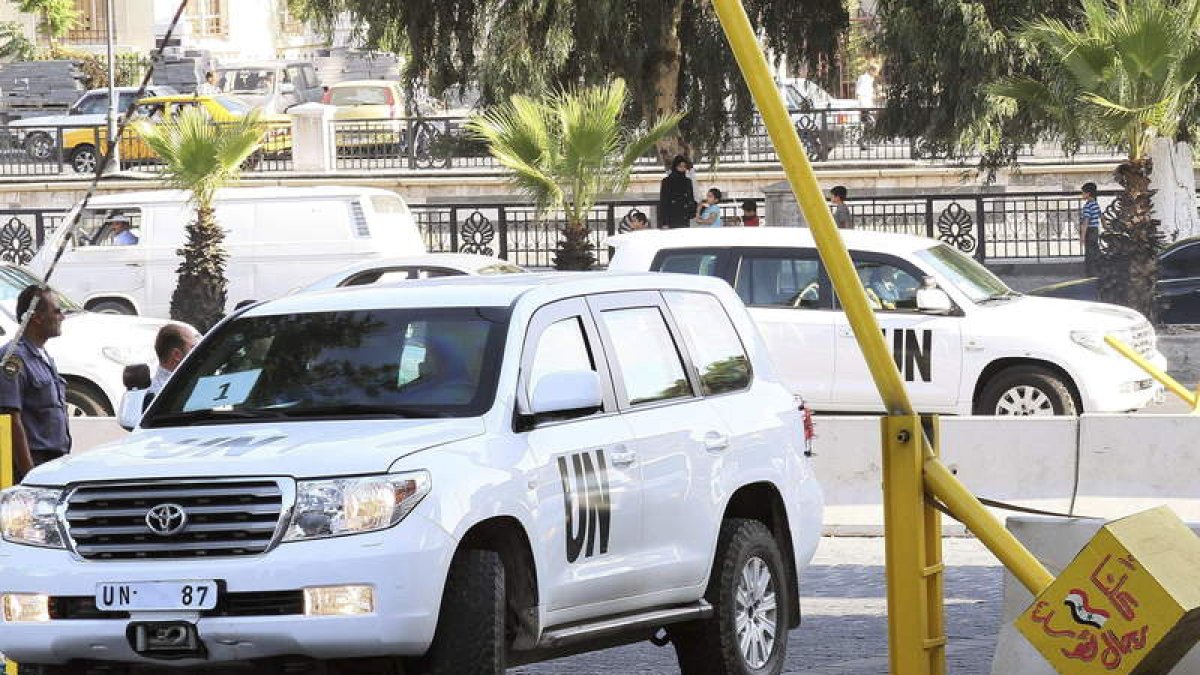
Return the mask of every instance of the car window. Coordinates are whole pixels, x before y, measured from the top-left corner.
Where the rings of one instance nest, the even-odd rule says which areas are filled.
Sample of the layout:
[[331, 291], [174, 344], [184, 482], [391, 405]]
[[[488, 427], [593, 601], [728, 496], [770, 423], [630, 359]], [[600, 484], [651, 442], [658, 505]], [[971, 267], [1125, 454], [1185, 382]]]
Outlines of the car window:
[[768, 306], [810, 308], [821, 308], [820, 265], [815, 253], [792, 256], [763, 256], [747, 255], [743, 257], [738, 269], [735, 288], [745, 304], [753, 306]]
[[[23, 269], [4, 265], [0, 265], [0, 302], [15, 302], [23, 289], [30, 285], [42, 283]], [[65, 313], [70, 313], [82, 311], [82, 307], [55, 290], [55, 294], [59, 305]]]
[[305, 64], [300, 68], [304, 77], [306, 88], [315, 88], [319, 82], [313, 66], [309, 64]]
[[75, 112], [77, 114], [102, 114], [106, 112], [108, 103], [108, 95], [100, 94], [85, 97], [80, 103]]
[[556, 322], [548, 326], [538, 339], [535, 353], [531, 363], [526, 395], [531, 396], [541, 378], [549, 373], [566, 371], [587, 370], [595, 371], [596, 369], [581, 321], [579, 317], [570, 317]]
[[688, 397], [692, 394], [679, 353], [660, 310], [656, 307], [638, 307], [603, 311], [600, 315], [611, 341], [613, 352], [610, 356], [616, 361], [623, 383], [628, 402], [632, 405]]
[[123, 113], [136, 101], [136, 92], [126, 92], [118, 95], [118, 112]]
[[1014, 292], [989, 270], [972, 258], [964, 255], [956, 249], [944, 244], [916, 252], [916, 256], [944, 278], [946, 282], [955, 287], [973, 302], [980, 302], [996, 297], [1009, 295]]
[[75, 245], [80, 248], [124, 246], [135, 246], [140, 244], [142, 239], [141, 210], [134, 208], [117, 208], [115, 209], [89, 209], [81, 214], [79, 225], [73, 236]]
[[389, 90], [384, 87], [366, 86], [346, 86], [344, 87], [334, 87], [331, 92], [330, 104], [337, 106], [372, 105], [389, 105]]
[[1163, 257], [1161, 267], [1161, 276], [1165, 279], [1190, 278], [1200, 276], [1200, 242], [1173, 249]]
[[728, 315], [718, 300], [709, 294], [688, 292], [666, 292], [665, 296], [669, 307], [680, 329], [700, 378], [702, 390], [706, 395], [726, 393], [747, 388], [751, 380], [750, 362], [740, 338]]
[[526, 270], [516, 265], [509, 263], [504, 262], [488, 265], [480, 268], [476, 270], [476, 274], [483, 276], [488, 276], [506, 274], [514, 274], [525, 273]]
[[719, 253], [715, 252], [695, 251], [683, 251], [679, 252], [665, 252], [660, 255], [654, 271], [705, 276], [718, 276]]
[[855, 263], [855, 267], [872, 309], [879, 311], [917, 311], [916, 295], [921, 284], [912, 274], [894, 265], [879, 262], [863, 261]]

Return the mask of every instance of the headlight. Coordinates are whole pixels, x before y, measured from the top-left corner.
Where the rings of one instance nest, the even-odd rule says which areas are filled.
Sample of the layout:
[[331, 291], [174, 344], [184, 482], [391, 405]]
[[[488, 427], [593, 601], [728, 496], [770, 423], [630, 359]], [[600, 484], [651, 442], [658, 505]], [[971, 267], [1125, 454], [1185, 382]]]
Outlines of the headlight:
[[426, 470], [388, 475], [299, 482], [293, 515], [284, 541], [294, 541], [359, 533], [385, 529], [401, 521], [430, 492], [431, 480]]
[[4, 540], [19, 544], [51, 548], [64, 548], [64, 544], [59, 526], [57, 515], [57, 507], [62, 495], [61, 490], [17, 486], [0, 493], [0, 530]]
[[102, 354], [107, 358], [123, 366], [142, 364], [150, 364], [156, 362], [156, 356], [151, 347], [134, 347], [130, 346], [124, 347], [109, 346], [102, 349]]
[[1130, 344], [1134, 337], [1134, 332], [1131, 328], [1107, 331], [1071, 331], [1070, 336], [1075, 343], [1101, 355], [1117, 355], [1116, 351], [1109, 347], [1105, 340], [1105, 335], [1110, 335], [1126, 344]]

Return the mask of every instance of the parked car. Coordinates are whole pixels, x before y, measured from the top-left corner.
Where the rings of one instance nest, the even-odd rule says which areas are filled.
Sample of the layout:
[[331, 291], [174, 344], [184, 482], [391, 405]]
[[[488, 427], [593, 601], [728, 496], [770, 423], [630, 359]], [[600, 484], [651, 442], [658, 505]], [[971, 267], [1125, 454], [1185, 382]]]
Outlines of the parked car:
[[823, 498], [805, 449], [804, 416], [779, 378], [746, 311], [729, 287], [712, 279], [678, 276], [581, 274], [444, 279], [289, 296], [244, 310], [211, 330], [142, 415], [131, 405], [135, 431], [122, 440], [35, 468], [21, 485], [1, 493], [0, 599], [6, 610], [0, 650], [41, 675], [79, 674], [90, 666], [221, 666], [240, 661], [259, 672], [300, 669], [304, 660], [338, 660], [337, 672], [422, 672], [503, 675], [507, 666], [669, 635], [685, 673], [779, 675], [787, 658], [788, 634], [800, 621], [799, 583], [820, 539]]
[[[1159, 322], [1166, 324], [1200, 324], [1200, 237], [1181, 240], [1168, 247], [1159, 257], [1159, 277], [1155, 290], [1161, 304]], [[1092, 301], [1100, 301], [1098, 278], [1092, 277], [1045, 286], [1031, 291], [1031, 295]]]
[[321, 86], [312, 63], [307, 61], [275, 61], [223, 66], [218, 69], [218, 85], [223, 92], [234, 95], [269, 114], [285, 113], [289, 108], [302, 103], [320, 101], [322, 97]]
[[[1142, 408], [1163, 391], [1152, 378], [1104, 343], [1105, 334], [1117, 335], [1161, 369], [1167, 361], [1157, 349], [1155, 331], [1142, 315], [1132, 310], [1102, 304], [1024, 296], [1013, 291], [979, 263], [936, 239], [861, 231], [843, 231], [843, 237], [917, 410], [927, 413], [1006, 415], [1070, 415], [1085, 412], [1123, 412]], [[747, 304], [786, 382], [802, 392], [816, 411], [883, 412], [882, 402], [807, 228], [778, 227], [637, 232], [608, 238], [608, 245], [617, 248], [608, 268], [617, 271], [654, 271], [706, 275], [725, 279]]]
[[309, 292], [344, 287], [453, 276], [485, 276], [526, 273], [525, 269], [500, 258], [474, 254], [432, 253], [427, 255], [363, 261], [337, 271], [313, 283], [300, 288], [295, 292]]
[[[73, 416], [113, 416], [124, 391], [122, 378], [125, 365], [144, 364], [152, 368], [157, 361], [153, 347], [158, 330], [169, 321], [121, 316], [111, 316], [87, 311], [61, 292], [57, 292], [57, 299], [65, 314], [62, 326], [62, 335], [47, 342], [46, 348], [67, 384], [66, 395], [68, 412]], [[16, 299], [24, 287], [40, 282], [23, 268], [0, 263], [0, 343], [6, 343], [15, 335], [19, 325], [16, 316]]]
[[[276, 298], [317, 277], [334, 272], [352, 262], [426, 253], [423, 241], [404, 200], [392, 191], [370, 188], [332, 186], [296, 188], [229, 188], [218, 192], [215, 217], [225, 231], [227, 253], [228, 309], [233, 309], [240, 300]], [[53, 276], [56, 285], [94, 311], [162, 317], [169, 316], [170, 300], [177, 283], [178, 251], [184, 244], [185, 226], [194, 216], [187, 192], [164, 190], [104, 195], [91, 199], [76, 237], [67, 247]], [[117, 246], [112, 239], [114, 215], [127, 218], [138, 243]], [[39, 273], [48, 267], [54, 246], [44, 246], [30, 263], [30, 268]]]
[[[175, 95], [140, 99], [135, 114], [138, 118], [151, 120], [156, 124], [169, 124], [186, 108], [199, 108], [217, 124], [234, 122], [252, 111], [250, 104], [230, 96], [221, 95], [215, 96]], [[94, 173], [108, 145], [103, 127], [70, 129], [62, 135], [63, 152], [76, 173]], [[267, 125], [259, 155], [280, 156], [291, 152], [291, 131], [287, 116], [267, 115], [262, 118]], [[119, 143], [120, 161], [124, 165], [157, 160], [157, 155], [141, 138], [135, 128], [127, 128]]]
[[[15, 143], [24, 148], [29, 157], [36, 160], [46, 160], [54, 156], [56, 148], [60, 147], [59, 134], [68, 131], [63, 127], [94, 127], [106, 125], [109, 106], [108, 88], [88, 90], [70, 107], [65, 115], [27, 117], [8, 123], [7, 128], [12, 135]], [[124, 113], [137, 96], [138, 87], [117, 87], [119, 113]], [[179, 94], [173, 87], [161, 85], [150, 85], [143, 95], [153, 97]]]

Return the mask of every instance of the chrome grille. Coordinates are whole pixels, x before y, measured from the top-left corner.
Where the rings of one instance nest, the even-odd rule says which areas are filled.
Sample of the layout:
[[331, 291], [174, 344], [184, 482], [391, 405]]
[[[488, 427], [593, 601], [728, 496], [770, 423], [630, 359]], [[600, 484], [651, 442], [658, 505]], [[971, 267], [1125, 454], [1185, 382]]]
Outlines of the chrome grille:
[[1130, 347], [1140, 355], [1144, 357], [1149, 357], [1153, 354], [1155, 347], [1155, 338], [1153, 328], [1147, 323], [1143, 323], [1134, 328], [1132, 332]]
[[[269, 479], [231, 481], [130, 483], [80, 486], [71, 491], [66, 501], [63, 516], [71, 547], [82, 558], [90, 560], [132, 560], [260, 555], [271, 547], [295, 498], [291, 484]], [[156, 507], [165, 504], [180, 506], [187, 517], [186, 525], [176, 533], [166, 536], [155, 533], [147, 523], [147, 514]]]

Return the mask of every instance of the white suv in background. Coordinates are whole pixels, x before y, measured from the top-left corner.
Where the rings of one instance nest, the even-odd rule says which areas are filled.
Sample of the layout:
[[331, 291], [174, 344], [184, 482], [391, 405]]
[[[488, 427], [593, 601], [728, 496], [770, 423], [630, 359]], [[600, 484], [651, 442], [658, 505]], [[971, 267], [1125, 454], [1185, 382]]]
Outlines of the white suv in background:
[[[944, 243], [929, 238], [844, 230], [843, 237], [915, 406], [923, 413], [1005, 415], [1055, 415], [1136, 410], [1150, 403], [1162, 389], [1144, 372], [1103, 343], [1106, 333], [1120, 338], [1158, 366], [1166, 366], [1151, 325], [1136, 311], [1111, 305], [1025, 296], [1015, 292], [980, 264]], [[750, 310], [786, 383], [803, 392], [808, 404], [817, 411], [883, 412], [883, 406], [845, 315], [841, 310], [809, 230], [805, 228], [702, 228], [667, 231], [642, 231], [608, 238], [608, 245], [616, 248], [609, 270], [675, 272], [719, 277], [731, 284]]]
[[98, 664], [124, 674], [123, 664], [205, 667], [237, 662], [298, 673], [313, 660], [375, 674], [501, 675], [508, 666], [629, 642], [670, 638], [686, 675], [778, 675], [785, 664], [788, 631], [800, 622], [798, 583], [819, 541], [823, 499], [805, 452], [804, 420], [792, 393], [778, 379], [753, 322], [726, 283], [688, 276], [576, 274], [437, 279], [293, 295], [242, 310], [209, 332], [150, 405], [138, 428], [123, 440], [35, 468], [21, 485], [0, 494], [0, 651], [45, 675], [68, 675]]

